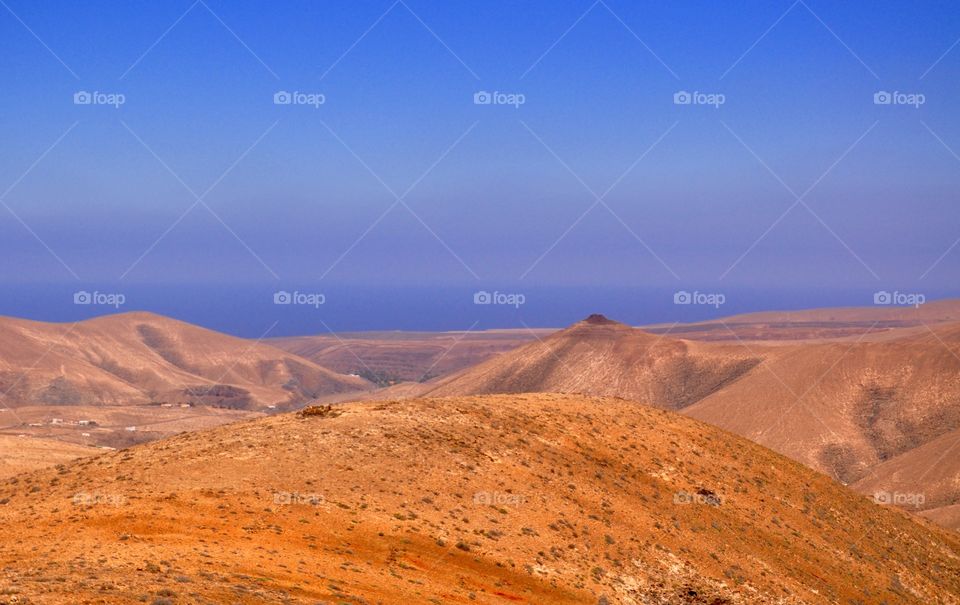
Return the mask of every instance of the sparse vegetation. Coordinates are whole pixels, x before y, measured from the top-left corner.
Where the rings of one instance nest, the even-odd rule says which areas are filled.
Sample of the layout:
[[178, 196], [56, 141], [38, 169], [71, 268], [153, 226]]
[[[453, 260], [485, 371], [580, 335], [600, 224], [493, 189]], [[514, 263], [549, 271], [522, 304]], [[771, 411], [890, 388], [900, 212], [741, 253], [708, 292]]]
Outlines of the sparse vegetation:
[[[150, 603], [249, 601], [366, 605], [408, 602], [412, 590], [422, 602], [497, 602], [511, 598], [561, 605], [626, 602], [698, 605], [737, 604], [785, 597], [790, 605], [864, 601], [929, 605], [960, 594], [960, 539], [863, 500], [820, 475], [746, 441], [682, 417], [621, 400], [570, 395], [524, 394], [471, 398], [404, 400], [337, 407], [319, 406], [159, 442], [17, 477], [0, 485], [6, 504], [0, 508], [0, 521], [17, 536], [0, 544], [0, 556], [10, 563], [1, 579], [22, 595], [53, 588], [81, 601], [111, 600]], [[118, 492], [122, 484], [125, 506], [63, 507], [80, 488], [91, 494]], [[323, 489], [324, 499], [309, 507], [301, 496]], [[273, 503], [279, 492], [291, 495], [288, 506]], [[676, 503], [674, 493], [688, 494], [690, 503]]]

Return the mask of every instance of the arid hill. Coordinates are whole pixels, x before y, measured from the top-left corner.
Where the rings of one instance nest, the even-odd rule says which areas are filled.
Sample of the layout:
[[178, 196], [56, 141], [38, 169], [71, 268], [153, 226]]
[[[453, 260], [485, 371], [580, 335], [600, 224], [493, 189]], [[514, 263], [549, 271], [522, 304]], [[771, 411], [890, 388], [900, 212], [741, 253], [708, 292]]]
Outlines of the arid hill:
[[865, 476], [851, 486], [858, 491], [867, 494], [876, 494], [879, 500], [897, 501], [906, 508], [923, 511], [924, 515], [938, 520], [943, 519], [945, 525], [960, 530], [960, 449], [960, 429], [956, 429], [871, 468]]
[[372, 379], [382, 386], [402, 381], [420, 382], [450, 374], [481, 362], [499, 353], [511, 350], [554, 331], [517, 329], [456, 332], [372, 332], [329, 334], [269, 339], [265, 342], [299, 356], [309, 359], [322, 366], [343, 373], [355, 373]]
[[[846, 483], [866, 494], [880, 492], [922, 494], [904, 506], [914, 512], [960, 504], [959, 456], [941, 460], [950, 433], [960, 430], [960, 323], [943, 321], [831, 339], [768, 342], [760, 341], [702, 342], [681, 340], [665, 334], [655, 335], [608, 320], [593, 318], [428, 386], [425, 390], [432, 395], [463, 395], [512, 392], [573, 392], [618, 396], [665, 408], [682, 409], [685, 414], [746, 437]], [[853, 317], [838, 311], [843, 322]], [[927, 317], [939, 317], [939, 312], [927, 312]]]
[[256, 410], [271, 405], [284, 406], [306, 401], [319, 395], [367, 389], [371, 384], [359, 378], [341, 375], [267, 345], [225, 335], [179, 321], [147, 313], [123, 313], [71, 324], [54, 324], [6, 318], [0, 319], [0, 380], [1, 406], [10, 407], [29, 405], [123, 405], [172, 402]]
[[739, 379], [758, 363], [759, 359], [741, 348], [684, 341], [652, 334], [594, 314], [577, 324], [440, 381], [426, 392], [432, 396], [529, 392], [565, 392], [616, 396], [671, 409], [681, 409]]
[[918, 307], [887, 305], [877, 305], [869, 307], [822, 308], [793, 311], [770, 311], [750, 313], [727, 317], [722, 319], [688, 324], [673, 324], [646, 326], [646, 331], [659, 334], [668, 333], [675, 337], [696, 340], [727, 341], [738, 340], [755, 340], [778, 341], [849, 338], [859, 338], [868, 330], [873, 337], [882, 338], [885, 332], [899, 332], [902, 328], [933, 326], [940, 323], [960, 322], [960, 300], [940, 300], [926, 303]]
[[74, 444], [52, 439], [39, 439], [5, 435], [0, 435], [0, 479], [65, 462], [81, 457], [95, 455], [101, 453], [97, 448]]
[[[763, 356], [763, 364], [748, 376], [685, 410], [688, 415], [734, 432], [850, 483], [864, 478], [874, 466], [894, 459], [960, 427], [960, 323], [946, 323], [907, 332], [906, 336], [873, 342], [861, 341], [825, 342], [763, 348], [748, 344], [744, 347]], [[911, 458], [921, 465], [935, 460], [933, 451]]]
[[350, 604], [466, 603], [722, 605], [729, 604], [954, 604], [960, 601], [960, 537], [850, 492], [826, 477], [741, 438], [682, 416], [619, 399], [543, 394], [375, 402], [306, 410], [184, 435], [0, 481], [0, 522], [7, 532], [0, 544], [0, 594], [9, 603], [327, 603]]
[[929, 509], [923, 511], [918, 514], [921, 516], [927, 518], [939, 525], [955, 530], [960, 531], [960, 504], [956, 504], [947, 506]]

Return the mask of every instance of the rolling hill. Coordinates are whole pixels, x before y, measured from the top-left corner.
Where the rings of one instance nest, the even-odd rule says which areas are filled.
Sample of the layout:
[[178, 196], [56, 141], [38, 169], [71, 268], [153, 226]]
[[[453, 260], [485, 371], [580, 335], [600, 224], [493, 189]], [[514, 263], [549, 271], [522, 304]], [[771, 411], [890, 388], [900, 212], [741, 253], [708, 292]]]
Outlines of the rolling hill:
[[73, 324], [54, 324], [7, 318], [0, 319], [0, 381], [1, 404], [6, 407], [33, 405], [69, 406], [76, 405], [133, 405], [153, 403], [177, 403], [257, 410], [273, 405], [283, 407], [305, 402], [319, 395], [368, 389], [371, 385], [360, 378], [342, 375], [267, 345], [225, 335], [193, 325], [149, 313], [126, 313], [97, 318]]
[[739, 437], [682, 416], [619, 399], [570, 395], [538, 394], [374, 402], [305, 410], [183, 435], [0, 481], [0, 520], [8, 536], [0, 544], [0, 594], [12, 602], [193, 603], [466, 603], [727, 605], [752, 603], [805, 604], [955, 604], [960, 598], [960, 537], [853, 493], [824, 476]]
[[[955, 429], [874, 467], [862, 478], [851, 486], [858, 491], [867, 494], [877, 494], [879, 499], [902, 500], [904, 506], [923, 511], [933, 518], [949, 514], [950, 507], [957, 507], [960, 502], [960, 429]], [[946, 525], [960, 530], [960, 515], [953, 514], [954, 519]]]
[[858, 341], [825, 342], [763, 348], [749, 347], [765, 357], [761, 367], [742, 380], [686, 409], [685, 413], [749, 438], [850, 484], [864, 477], [871, 469], [960, 428], [960, 336], [960, 323], [945, 323], [919, 331], [907, 330], [905, 336], [872, 342]]
[[960, 300], [948, 299], [928, 302], [918, 307], [886, 305], [876, 305], [869, 307], [847, 307], [823, 308], [787, 311], [767, 311], [742, 314], [698, 323], [645, 326], [646, 331], [658, 334], [666, 333], [687, 339], [719, 341], [750, 340], [780, 341], [849, 338], [859, 338], [866, 332], [881, 339], [886, 331], [899, 336], [904, 328], [931, 326], [939, 324], [960, 322]]
[[424, 392], [432, 396], [529, 392], [573, 392], [594, 395], [613, 395], [672, 409], [681, 409], [737, 380], [752, 369], [761, 360], [738, 347], [697, 343], [657, 336], [598, 315], [593, 315], [568, 328], [439, 381]]
[[37, 439], [6, 435], [0, 435], [0, 479], [60, 463], [64, 463], [81, 457], [95, 455], [101, 453], [97, 448], [74, 444], [52, 439]]
[[[560, 392], [618, 396], [665, 408], [682, 410], [684, 414], [736, 433], [823, 472], [867, 494], [878, 492], [922, 494], [919, 505], [913, 501], [906, 507], [915, 512], [960, 504], [959, 456], [937, 459], [960, 429], [960, 323], [948, 321], [889, 329], [877, 338], [872, 332], [830, 339], [787, 341], [684, 341], [665, 334], [656, 335], [596, 316], [533, 343], [431, 384], [424, 391], [434, 396], [524, 392]], [[839, 314], [844, 323], [854, 316]]]
[[446, 375], [477, 364], [499, 353], [512, 350], [554, 330], [506, 330], [448, 332], [372, 332], [329, 334], [268, 339], [267, 343], [341, 373], [354, 373], [373, 378], [381, 385], [402, 381], [419, 382]]

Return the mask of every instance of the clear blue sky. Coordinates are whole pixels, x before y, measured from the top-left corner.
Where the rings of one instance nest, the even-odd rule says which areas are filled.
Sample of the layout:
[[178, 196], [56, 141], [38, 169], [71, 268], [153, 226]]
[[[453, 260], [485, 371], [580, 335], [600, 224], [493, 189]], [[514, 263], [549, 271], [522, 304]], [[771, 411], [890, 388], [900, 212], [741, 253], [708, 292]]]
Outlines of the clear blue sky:
[[[960, 146], [960, 44], [960, 14], [952, 2], [777, 2], [470, 1], [86, 2], [3, 0], [0, 10], [0, 193], [0, 278], [6, 287], [30, 284], [117, 288], [117, 284], [227, 284], [274, 288], [292, 284], [467, 287], [643, 286], [696, 289], [906, 289], [951, 293], [960, 261], [960, 211]], [[274, 105], [273, 95], [278, 91], [324, 94], [323, 106]], [[674, 93], [682, 91], [724, 94], [720, 107], [674, 104]], [[74, 105], [76, 91], [124, 94], [123, 106]], [[921, 107], [874, 104], [876, 91], [924, 94]], [[522, 106], [474, 104], [477, 91], [523, 94]]]

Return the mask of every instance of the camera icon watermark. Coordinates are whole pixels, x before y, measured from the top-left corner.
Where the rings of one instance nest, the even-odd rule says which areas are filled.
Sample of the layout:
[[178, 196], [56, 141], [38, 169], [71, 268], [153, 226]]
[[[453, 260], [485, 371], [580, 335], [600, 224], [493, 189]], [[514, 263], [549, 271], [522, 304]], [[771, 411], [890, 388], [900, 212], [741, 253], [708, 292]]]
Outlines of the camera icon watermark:
[[321, 93], [309, 93], [297, 91], [292, 92], [284, 91], [276, 91], [273, 96], [273, 103], [276, 105], [303, 105], [310, 106], [317, 108], [326, 103], [326, 96]]
[[926, 98], [924, 94], [920, 93], [908, 93], [897, 91], [878, 91], [873, 94], [873, 103], [876, 105], [900, 105], [911, 106], [917, 109], [926, 103]]
[[276, 305], [289, 305], [312, 306], [317, 309], [326, 302], [326, 298], [324, 294], [320, 293], [311, 293], [296, 291], [291, 292], [283, 290], [273, 293], [273, 303]]
[[126, 98], [124, 94], [120, 93], [109, 93], [97, 91], [90, 92], [86, 91], [78, 91], [73, 94], [73, 103], [76, 105], [101, 105], [112, 106], [117, 109], [126, 103]]
[[690, 92], [683, 90], [673, 93], [673, 103], [676, 105], [701, 105], [712, 106], [717, 109], [726, 102], [726, 96], [721, 93], [709, 93], [697, 91]]
[[893, 505], [903, 507], [912, 506], [919, 509], [925, 502], [925, 494], [921, 493], [907, 493], [883, 491], [878, 491], [873, 494], [874, 502], [881, 505]]
[[476, 91], [473, 96], [473, 101], [475, 105], [503, 105], [512, 106], [517, 109], [526, 103], [526, 96], [521, 93], [508, 93], [497, 91], [490, 92], [486, 91]]
[[97, 493], [78, 492], [72, 496], [71, 501], [76, 506], [84, 506], [107, 505], [118, 507], [123, 506], [127, 501], [126, 497], [122, 494], [104, 493], [95, 492]]
[[721, 506], [723, 497], [707, 489], [701, 488], [695, 492], [679, 491], [674, 493], [673, 500], [674, 504], [681, 505], [688, 505], [695, 504], [713, 506]]
[[527, 502], [526, 496], [507, 492], [496, 492], [480, 491], [473, 494], [473, 503], [477, 505], [484, 505], [500, 507], [519, 507]]
[[697, 291], [691, 292], [683, 290], [674, 293], [673, 298], [674, 305], [696, 305], [711, 306], [718, 308], [726, 303], [726, 296], [722, 293], [705, 293]]
[[518, 308], [527, 302], [524, 294], [520, 293], [503, 293], [496, 291], [492, 292], [480, 290], [474, 293], [473, 298], [474, 305], [500, 305], [511, 306]]
[[282, 506], [297, 505], [319, 506], [325, 504], [325, 498], [322, 494], [310, 493], [302, 494], [298, 492], [273, 492], [273, 504]]
[[924, 294], [920, 293], [905, 293], [897, 291], [890, 292], [888, 291], [878, 291], [873, 294], [873, 301], [874, 305], [893, 306], [911, 306], [918, 308], [926, 302], [926, 298]]
[[126, 303], [126, 296], [121, 293], [105, 293], [97, 291], [92, 292], [81, 290], [73, 293], [73, 303], [76, 305], [87, 305], [110, 306], [118, 308]]

